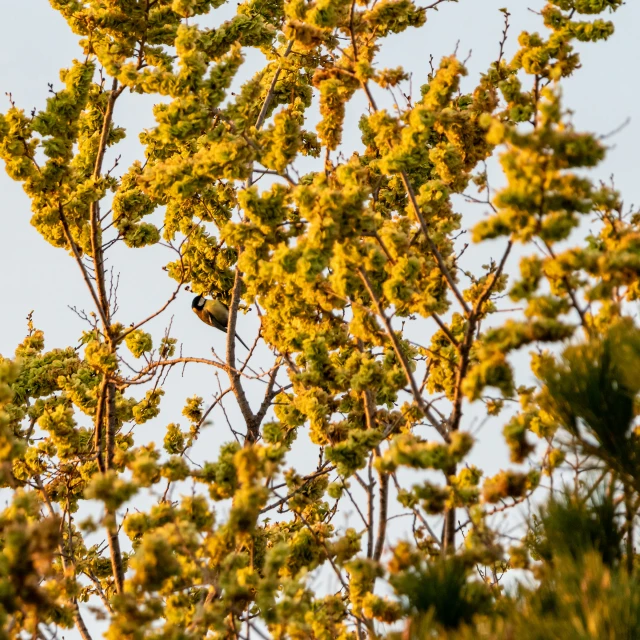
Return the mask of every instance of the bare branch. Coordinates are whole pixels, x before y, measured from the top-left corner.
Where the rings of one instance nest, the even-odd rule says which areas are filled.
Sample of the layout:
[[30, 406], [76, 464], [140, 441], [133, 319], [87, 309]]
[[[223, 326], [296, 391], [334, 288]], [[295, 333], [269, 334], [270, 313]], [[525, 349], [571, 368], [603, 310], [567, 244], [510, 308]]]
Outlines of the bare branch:
[[280, 391], [279, 389], [274, 392], [274, 389], [276, 378], [280, 366], [279, 364], [273, 368], [271, 372], [267, 389], [262, 403], [258, 411], [255, 416], [256, 423], [259, 426], [264, 418], [269, 407], [273, 399]]
[[181, 280], [177, 287], [174, 291], [171, 296], [167, 301], [160, 309], [153, 313], [149, 316], [136, 324], [128, 328], [120, 337], [121, 341], [124, 338], [133, 331], [138, 329], [156, 317], [163, 313], [176, 298], [182, 287], [184, 283], [184, 280]]
[[509, 19], [511, 15], [507, 9], [503, 9], [504, 16], [504, 27], [500, 44], [499, 54], [497, 62], [497, 66], [499, 66], [504, 54], [504, 48], [508, 35], [509, 25]]
[[88, 272], [78, 248], [75, 243], [71, 235], [62, 204], [58, 204], [58, 211], [64, 234], [67, 241], [71, 248], [77, 263], [82, 273], [84, 281], [87, 286], [104, 326], [106, 327], [108, 320], [103, 310], [98, 296], [92, 283]]
[[[458, 431], [462, 415], [462, 405], [463, 395], [462, 386], [467, 373], [470, 361], [471, 351], [477, 327], [482, 314], [482, 307], [489, 298], [503, 271], [512, 247], [513, 242], [509, 241], [500, 263], [487, 283], [484, 289], [478, 298], [471, 313], [469, 315], [464, 340], [459, 349], [460, 359], [456, 375], [455, 387], [452, 412], [448, 424], [448, 433]], [[450, 508], [445, 514], [445, 522], [443, 540], [445, 549], [453, 550], [455, 542], [456, 525], [455, 518], [455, 508]], [[457, 473], [454, 466], [446, 470], [447, 483], [450, 484], [450, 479]]]

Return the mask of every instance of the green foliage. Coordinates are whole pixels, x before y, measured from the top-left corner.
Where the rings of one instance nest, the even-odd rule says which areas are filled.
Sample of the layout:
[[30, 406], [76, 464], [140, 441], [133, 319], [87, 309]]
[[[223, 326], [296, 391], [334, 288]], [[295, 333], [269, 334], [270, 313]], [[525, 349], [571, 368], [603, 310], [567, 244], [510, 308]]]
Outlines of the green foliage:
[[[50, 0], [79, 39], [80, 57], [61, 73], [43, 109], [28, 114], [13, 103], [0, 117], [0, 158], [31, 200], [31, 223], [44, 240], [68, 253], [89, 291], [90, 311], [75, 310], [87, 324], [77, 347], [45, 349], [45, 336], [28, 317], [27, 334], [12, 358], [0, 358], [0, 485], [8, 495], [0, 520], [0, 638], [45, 637], [74, 627], [86, 639], [88, 610], [108, 619], [107, 639], [234, 639], [247, 636], [318, 640], [381, 638], [638, 638], [640, 621], [634, 534], [640, 499], [640, 445], [638, 438], [640, 339], [632, 305], [640, 296], [640, 214], [624, 211], [621, 194], [592, 177], [607, 151], [600, 135], [577, 130], [562, 102], [562, 88], [583, 66], [575, 44], [608, 40], [621, 0], [540, 0], [541, 33], [520, 32], [512, 59], [504, 51], [510, 15], [506, 7], [499, 59], [474, 79], [456, 55], [445, 56], [413, 89], [407, 69], [383, 69], [378, 58], [387, 37], [438, 19], [446, 1], [422, 7], [409, 0], [376, 2], [248, 0], [233, 7], [220, 0]], [[160, 256], [176, 290], [150, 314], [124, 319], [116, 304], [117, 283], [106, 269], [118, 260], [117, 247], [150, 262]], [[184, 288], [229, 306], [226, 356], [184, 353], [168, 319]], [[144, 156], [125, 167], [107, 166], [126, 134], [119, 122], [124, 91], [135, 109], [141, 93], [154, 103], [151, 119], [138, 135]], [[479, 413], [501, 427], [512, 465], [491, 476], [469, 461], [475, 443], [485, 434], [474, 426]], [[175, 402], [175, 368], [210, 382], [210, 391]], [[258, 341], [247, 356], [232, 348], [245, 312], [260, 322]], [[514, 535], [504, 526], [530, 498], [543, 507]], [[464, 198], [491, 210], [470, 227], [458, 208]], [[514, 567], [531, 572], [537, 583], [504, 593]], [[504, 185], [493, 193], [485, 160], [499, 157]], [[459, 238], [468, 237], [493, 258], [481, 266]], [[574, 483], [561, 497], [544, 493], [559, 480]], [[501, 315], [507, 295], [522, 309], [514, 318]], [[393, 109], [382, 108], [388, 90], [407, 99]], [[251, 78], [244, 71], [258, 51], [264, 63]], [[361, 147], [349, 151], [357, 118]], [[228, 427], [218, 451], [206, 444]], [[511, 249], [518, 243], [520, 267], [516, 276]], [[298, 454], [303, 443], [318, 450], [312, 457]], [[181, 405], [183, 428], [171, 413]], [[162, 287], [136, 282], [153, 293]], [[157, 334], [155, 319], [169, 326]]]
[[552, 500], [545, 507], [540, 519], [544, 533], [543, 539], [532, 541], [531, 552], [549, 562], [566, 556], [578, 563], [591, 552], [598, 552], [602, 557], [602, 562], [610, 567], [618, 564], [621, 557], [621, 544], [624, 533], [616, 515], [616, 508], [611, 495], [606, 493], [595, 493], [588, 503], [568, 493], [559, 500]]
[[481, 614], [488, 609], [491, 599], [490, 592], [484, 585], [468, 581], [471, 568], [460, 558], [455, 557], [450, 559], [442, 559], [426, 565], [407, 568], [392, 576], [391, 583], [398, 594], [406, 598], [407, 606], [413, 617], [409, 629], [410, 636], [418, 638], [421, 633], [427, 633], [433, 626], [445, 628], [456, 628], [471, 621], [475, 615]]
[[585, 430], [598, 442], [598, 454], [633, 477], [638, 473], [638, 448], [637, 435], [631, 426], [636, 414], [636, 400], [640, 387], [636, 372], [640, 359], [640, 335], [630, 322], [623, 321], [611, 326], [610, 330], [600, 339], [595, 339], [586, 344], [567, 348], [563, 353], [562, 360], [558, 363], [548, 360], [540, 370], [540, 375], [545, 384], [545, 390], [541, 397], [542, 407], [569, 432], [580, 437]]
[[153, 347], [152, 339], [151, 335], [140, 330], [136, 330], [127, 334], [125, 341], [128, 348], [136, 358], [140, 358], [142, 355], [151, 351]]

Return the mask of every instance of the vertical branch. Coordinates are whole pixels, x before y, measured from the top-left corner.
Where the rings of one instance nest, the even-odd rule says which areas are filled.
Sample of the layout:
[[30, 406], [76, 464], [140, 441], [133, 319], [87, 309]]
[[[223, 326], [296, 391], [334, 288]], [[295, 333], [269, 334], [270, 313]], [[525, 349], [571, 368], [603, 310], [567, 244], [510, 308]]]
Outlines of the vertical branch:
[[[386, 535], [388, 507], [389, 477], [388, 473], [380, 471], [379, 474], [379, 510], [377, 535], [373, 559], [379, 561], [383, 552]], [[380, 456], [380, 450], [378, 447], [376, 451], [377, 456]]]
[[[242, 284], [242, 275], [237, 265], [228, 319], [227, 332], [227, 348], [226, 352], [227, 368], [231, 386], [239, 406], [247, 427], [246, 445], [256, 442], [259, 435], [260, 424], [268, 408], [269, 397], [272, 393], [277, 369], [270, 380], [265, 399], [257, 415], [253, 413], [249, 405], [242, 383], [240, 375], [236, 368], [235, 347], [237, 316], [241, 296]], [[274, 74], [255, 125], [256, 130], [261, 130], [275, 93], [275, 88], [282, 69], [280, 64]], [[287, 57], [293, 48], [293, 40], [290, 40], [282, 57]], [[247, 188], [251, 187], [253, 171], [251, 172], [246, 184]]]
[[[99, 467], [102, 472], [112, 469], [117, 427], [115, 396], [116, 392], [115, 384], [106, 373], [100, 389], [100, 403], [96, 415], [95, 436], [99, 461]], [[105, 284], [104, 257], [99, 203], [96, 199], [90, 206], [90, 233], [92, 257], [94, 264], [94, 276], [97, 289], [98, 307], [104, 328], [104, 333], [111, 352], [115, 355], [117, 347], [111, 328], [111, 312]], [[108, 511], [106, 517], [107, 537], [116, 592], [122, 595], [124, 587], [124, 569], [118, 534], [117, 515], [115, 511]], [[112, 123], [115, 103], [125, 86], [118, 88], [118, 81], [114, 79], [107, 103], [92, 176], [96, 182], [100, 177]], [[102, 432], [106, 423], [105, 439], [106, 455], [102, 450]]]
[[624, 492], [625, 504], [626, 528], [626, 553], [627, 569], [629, 576], [633, 576], [634, 564], [634, 558], [635, 554], [634, 547], [634, 519], [635, 513], [632, 500], [631, 489], [625, 484]]
[[123, 593], [124, 589], [124, 571], [120, 546], [115, 512], [107, 514], [107, 533], [112, 569], [116, 591], [119, 595]]
[[502, 33], [502, 37], [500, 43], [499, 54], [497, 62], [497, 67], [499, 68], [501, 62], [504, 54], [504, 50], [508, 35], [509, 26], [509, 19], [511, 15], [508, 10], [504, 9], [504, 28]]
[[[373, 480], [370, 473], [370, 479], [369, 484], [370, 488], [369, 499], [370, 503], [369, 510], [369, 532], [368, 551], [367, 556], [379, 561], [383, 551], [386, 534], [388, 506], [389, 474], [382, 471], [378, 471], [379, 487], [378, 506], [379, 504], [378, 525], [376, 539], [374, 548], [372, 543], [373, 539]], [[375, 428], [375, 402], [371, 390], [368, 389], [363, 392], [366, 422], [369, 430]], [[375, 456], [380, 458], [381, 454], [379, 445], [375, 450]]]
[[[460, 358], [456, 374], [456, 378], [452, 412], [449, 419], [448, 432], [453, 432], [459, 429], [462, 413], [462, 403], [463, 397], [462, 386], [470, 365], [471, 351], [477, 327], [482, 315], [482, 308], [489, 298], [494, 288], [503, 272], [513, 244], [509, 241], [499, 264], [475, 303], [473, 308], [467, 320], [467, 325], [464, 338], [459, 350]], [[454, 551], [456, 526], [455, 515], [455, 508], [452, 507], [445, 512], [445, 521], [443, 535], [443, 549], [450, 552]], [[446, 470], [447, 485], [451, 485], [451, 478], [457, 474], [456, 466], [454, 465]]]
[[[116, 590], [117, 594], [122, 594], [124, 589], [124, 572], [122, 556], [119, 540], [116, 511], [107, 511], [107, 530], [111, 561]], [[115, 438], [117, 430], [117, 421], [115, 397], [116, 391], [115, 384], [109, 380], [106, 386], [106, 457], [105, 464], [107, 471], [113, 468], [113, 458], [115, 447]]]
[[365, 485], [365, 489], [367, 494], [367, 558], [373, 558], [374, 522], [374, 501], [375, 489], [372, 471], [372, 465], [373, 455], [370, 453], [368, 469], [368, 484]]
[[[61, 208], [60, 215], [64, 230], [98, 310], [104, 329], [104, 333], [112, 353], [117, 352], [110, 325], [111, 316], [108, 296], [106, 290], [99, 201], [95, 200], [90, 207], [90, 234], [92, 258], [94, 263], [94, 276], [96, 287], [94, 288], [73, 241]], [[117, 428], [117, 421], [115, 403], [115, 384], [105, 375], [101, 383], [94, 427], [94, 441], [99, 469], [102, 473], [112, 468]], [[124, 587], [124, 573], [122, 557], [119, 541], [116, 513], [109, 510], [106, 517], [107, 536], [113, 574], [117, 593], [122, 594]], [[100, 177], [112, 122], [115, 103], [124, 87], [118, 88], [118, 81], [114, 79], [104, 115], [99, 143], [92, 176], [96, 182]], [[106, 448], [106, 457], [102, 445], [105, 422], [107, 427], [104, 436]]]
[[103, 436], [104, 409], [107, 387], [107, 380], [106, 376], [103, 376], [100, 385], [96, 410], [94, 426], [94, 448], [97, 460], [99, 471], [103, 474], [105, 471], [105, 467], [103, 453]]
[[[90, 207], [90, 233], [92, 256], [94, 264], [94, 286], [90, 275], [82, 260], [81, 253], [73, 239], [62, 205], [57, 206], [65, 238], [71, 249], [96, 307], [103, 326], [103, 331], [111, 352], [115, 354], [117, 347], [111, 332], [109, 299], [106, 292], [99, 202], [95, 200]], [[94, 445], [99, 471], [103, 473], [112, 467], [117, 423], [115, 408], [115, 385], [105, 373], [100, 385], [94, 424]], [[116, 590], [119, 594], [123, 592], [124, 584], [124, 573], [115, 512], [108, 512], [106, 525], [110, 555]], [[93, 173], [94, 181], [100, 177], [113, 117], [114, 104], [124, 88], [118, 88], [118, 80], [114, 79], [105, 112]], [[81, 624], [77, 625], [83, 638], [90, 640], [89, 634], [80, 617]], [[106, 459], [103, 447], [103, 434], [106, 445]], [[107, 426], [105, 435], [104, 430], [105, 421]]]
[[112, 469], [113, 465], [113, 459], [115, 448], [115, 441], [117, 430], [116, 397], [115, 399], [116, 391], [115, 384], [112, 380], [106, 383], [106, 439], [106, 458], [105, 465], [107, 470]]
[[[442, 536], [442, 549], [444, 553], [452, 553], [455, 551], [456, 513], [455, 507], [451, 507], [446, 510], [444, 516], [444, 522]], [[447, 473], [447, 485], [450, 485], [450, 477], [455, 474], [456, 469], [454, 468], [452, 473]]]
[[235, 339], [238, 309], [241, 295], [242, 277], [239, 268], [236, 267], [235, 277], [228, 319], [227, 332], [226, 358], [227, 362], [227, 373], [229, 377], [232, 390], [237, 400], [241, 412], [247, 427], [247, 433], [245, 444], [250, 444], [256, 441], [258, 436], [256, 422], [256, 418], [249, 405], [244, 388], [242, 384], [240, 374], [236, 367], [235, 344]]
[[[111, 336], [110, 327], [110, 311], [105, 282], [104, 263], [100, 217], [99, 200], [91, 202], [90, 213], [91, 247], [95, 270], [95, 277], [100, 305], [102, 309], [102, 319], [105, 324], [105, 335]], [[114, 77], [106, 108], [93, 173], [94, 180], [98, 180], [102, 171], [102, 167], [107, 146], [109, 133], [111, 128], [115, 103], [125, 86], [118, 88], [118, 81]]]

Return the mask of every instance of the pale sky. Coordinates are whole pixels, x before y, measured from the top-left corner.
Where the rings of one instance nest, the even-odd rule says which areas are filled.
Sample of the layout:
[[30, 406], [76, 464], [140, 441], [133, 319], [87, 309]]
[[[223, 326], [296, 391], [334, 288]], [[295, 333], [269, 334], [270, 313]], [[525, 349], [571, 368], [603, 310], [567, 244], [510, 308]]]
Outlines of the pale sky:
[[[1, 168], [0, 173], [0, 281], [2, 296], [0, 354], [10, 356], [25, 334], [27, 313], [33, 308], [35, 325], [45, 331], [47, 348], [75, 345], [86, 326], [68, 309], [68, 304], [91, 310], [90, 301], [74, 261], [66, 253], [47, 244], [30, 224], [30, 204], [19, 183], [10, 180]], [[606, 181], [613, 174], [627, 204], [640, 202], [637, 150], [640, 146], [640, 120], [637, 109], [640, 56], [637, 34], [640, 23], [640, 3], [629, 2], [612, 16], [617, 31], [608, 42], [580, 45], [583, 68], [564, 84], [565, 105], [575, 111], [575, 128], [606, 134], [619, 127], [628, 118], [632, 119], [622, 132], [607, 140], [611, 147], [606, 160], [593, 174]], [[404, 66], [414, 74], [413, 86], [415, 93], [426, 80], [430, 53], [435, 62], [454, 51], [458, 42], [458, 54], [463, 60], [471, 49], [466, 87], [473, 87], [480, 72], [496, 59], [504, 19], [498, 8], [506, 6], [512, 14], [506, 56], [514, 54], [517, 35], [523, 30], [542, 30], [538, 16], [528, 8], [539, 11], [545, 3], [541, 0], [462, 0], [457, 4], [444, 4], [438, 12], [429, 12], [427, 26], [388, 38], [381, 59], [384, 67]], [[45, 106], [49, 82], [60, 87], [58, 72], [82, 53], [65, 22], [46, 0], [0, 0], [0, 112], [10, 107], [4, 92], [11, 92], [16, 104], [28, 111]], [[175, 285], [160, 268], [172, 257], [163, 248], [153, 247], [140, 250], [114, 250], [111, 265], [121, 273], [119, 321], [126, 325], [151, 313], [165, 301]], [[140, 429], [140, 437], [161, 444], [167, 423], [180, 421], [184, 398], [197, 392], [208, 400], [218, 387], [210, 369], [188, 368], [183, 378], [178, 370], [168, 379], [170, 388], [160, 418]], [[199, 322], [190, 309], [191, 295], [184, 292], [168, 312], [151, 326], [157, 340], [173, 314], [173, 334], [182, 342], [184, 355], [209, 357], [211, 345], [223, 352], [224, 336]], [[120, 165], [125, 171], [131, 160], [141, 157], [137, 136], [141, 128], [154, 126], [151, 111], [154, 98], [125, 95], [116, 108], [115, 122], [127, 128], [129, 137], [115, 152], [124, 156]], [[483, 442], [474, 451], [475, 462], [492, 474], [505, 464], [500, 419], [482, 431]], [[214, 460], [218, 443], [230, 440], [228, 430], [218, 420], [199, 448], [204, 458]], [[345, 139], [346, 148], [358, 147], [357, 111], [364, 104], [358, 100], [347, 111], [352, 123]], [[246, 341], [253, 339], [258, 324], [254, 316], [240, 317], [239, 332]], [[304, 459], [315, 465], [317, 452], [299, 450]], [[490, 246], [476, 251], [476, 262], [491, 254]], [[516, 274], [517, 260], [510, 262], [509, 273]], [[478, 217], [482, 212], [475, 208], [467, 214]], [[259, 56], [253, 55], [249, 63], [259, 63]], [[498, 185], [501, 176], [494, 174], [493, 181]], [[433, 323], [422, 324], [431, 332]]]

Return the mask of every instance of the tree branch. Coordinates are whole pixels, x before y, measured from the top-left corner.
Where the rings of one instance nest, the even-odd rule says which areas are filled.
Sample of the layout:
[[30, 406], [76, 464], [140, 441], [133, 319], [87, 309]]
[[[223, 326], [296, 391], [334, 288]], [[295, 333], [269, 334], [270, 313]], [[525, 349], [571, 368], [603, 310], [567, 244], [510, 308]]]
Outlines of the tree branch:
[[429, 247], [435, 258], [439, 268], [446, 280], [450, 289], [467, 315], [470, 313], [470, 309], [455, 281], [439, 250], [430, 235], [427, 226], [426, 221], [418, 204], [413, 188], [405, 171], [401, 171], [402, 180], [415, 213], [420, 223], [421, 229]]
[[289, 501], [295, 495], [306, 488], [312, 480], [320, 476], [325, 475], [335, 470], [335, 466], [326, 466], [329, 463], [325, 463], [325, 467], [326, 467], [305, 477], [302, 485], [292, 491], [287, 495], [279, 499], [274, 503], [266, 506], [261, 509], [259, 513], [261, 515], [282, 505]]
[[[110, 552], [112, 568], [117, 593], [122, 595], [124, 588], [124, 572], [122, 556], [119, 540], [117, 522], [117, 515], [115, 510], [107, 512], [107, 527], [108, 541]], [[106, 419], [107, 423], [106, 436], [106, 445], [107, 453], [105, 466], [109, 471], [113, 466], [113, 458], [115, 447], [115, 440], [117, 429], [117, 420], [115, 398], [116, 389], [114, 382], [108, 381], [106, 389]]]
[[[282, 69], [282, 65], [279, 65], [275, 72], [267, 93], [262, 107], [256, 122], [255, 126], [258, 131], [261, 128], [265, 121], [267, 113], [274, 96], [275, 87]], [[288, 42], [287, 47], [282, 57], [286, 58], [289, 54], [293, 46], [293, 39]]]
[[227, 362], [227, 368], [226, 372], [229, 377], [231, 386], [241, 412], [247, 427], [247, 433], [245, 444], [250, 444], [256, 442], [258, 435], [258, 429], [256, 426], [256, 418], [251, 409], [247, 399], [245, 391], [242, 384], [240, 375], [236, 368], [235, 351], [235, 339], [238, 309], [241, 296], [242, 278], [239, 269], [236, 267], [235, 277], [228, 317], [226, 358]]
[[67, 220], [61, 202], [58, 205], [58, 212], [63, 229], [64, 234], [67, 241], [71, 248], [77, 263], [82, 273], [84, 281], [87, 286], [104, 326], [107, 326], [107, 319], [102, 309], [99, 298], [91, 282], [91, 279], [77, 247], [71, 235]]
[[[104, 259], [101, 241], [101, 229], [100, 224], [99, 201], [95, 200], [90, 205], [90, 222], [92, 255], [95, 267], [95, 278], [97, 286], [99, 302], [102, 309], [101, 318], [104, 324], [105, 334], [111, 338], [110, 319], [110, 309], [106, 290], [104, 272]], [[108, 141], [109, 132], [111, 127], [115, 102], [123, 90], [124, 86], [118, 89], [118, 81], [114, 78], [106, 107], [93, 173], [94, 180], [98, 180], [102, 171], [102, 167]]]
[[279, 390], [274, 393], [274, 387], [281, 360], [279, 357], [278, 363], [272, 370], [270, 376], [268, 386], [262, 403], [258, 411], [255, 416], [257, 426], [259, 427], [263, 420], [274, 397], [280, 392]]
[[440, 434], [446, 441], [448, 437], [446, 429], [443, 425], [433, 414], [425, 402], [420, 392], [405, 355], [401, 348], [397, 337], [391, 325], [390, 321], [384, 312], [380, 303], [366, 274], [362, 268], [358, 268], [358, 272], [374, 304], [377, 313], [381, 318], [385, 326], [388, 336], [392, 343], [395, 352], [405, 373], [413, 395], [418, 406], [423, 413]]
[[144, 319], [143, 320], [128, 328], [119, 337], [120, 340], [122, 340], [129, 334], [134, 331], [138, 329], [150, 321], [164, 312], [176, 298], [182, 287], [184, 283], [182, 280], [174, 291], [171, 296], [167, 301], [161, 308]]
[[[83, 640], [93, 640], [81, 614], [78, 603], [75, 597], [72, 600], [73, 615], [74, 623]], [[58, 517], [50, 500], [40, 476], [35, 474], [34, 478], [44, 502], [51, 517]], [[68, 568], [68, 564], [64, 550], [61, 543], [58, 546], [63, 568], [66, 574]], [[76, 567], [72, 557], [73, 572], [75, 580], [76, 572]]]
[[[379, 472], [379, 504], [378, 527], [377, 535], [373, 559], [379, 561], [382, 555], [386, 534], [388, 515], [388, 503], [389, 481], [389, 475], [384, 472]], [[377, 456], [381, 456], [379, 446], [376, 451]]]
[[107, 380], [106, 376], [103, 376], [100, 386], [94, 424], [94, 447], [100, 472], [104, 473], [105, 467], [103, 454], [102, 431], [104, 408], [107, 386]]
[[[448, 425], [448, 434], [459, 429], [462, 413], [462, 402], [463, 398], [462, 385], [467, 373], [470, 361], [470, 356], [475, 334], [482, 312], [482, 307], [489, 298], [492, 291], [503, 271], [512, 247], [513, 242], [509, 241], [500, 263], [477, 300], [468, 318], [464, 340], [459, 350], [460, 360], [456, 376], [453, 406]], [[454, 550], [456, 529], [455, 514], [455, 507], [446, 511], [443, 541], [444, 549], [451, 552]], [[451, 479], [458, 472], [455, 465], [446, 470], [447, 485], [451, 483]]]
[[475, 333], [483, 306], [490, 296], [492, 291], [503, 271], [512, 247], [512, 242], [509, 241], [500, 263], [498, 267], [477, 300], [469, 317], [463, 343], [460, 347], [460, 361], [457, 372], [452, 414], [449, 421], [449, 431], [454, 431], [458, 429], [461, 417], [462, 395], [462, 383], [466, 375], [470, 359], [470, 353]]

